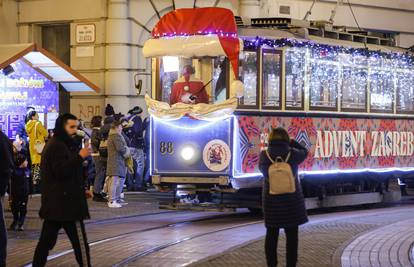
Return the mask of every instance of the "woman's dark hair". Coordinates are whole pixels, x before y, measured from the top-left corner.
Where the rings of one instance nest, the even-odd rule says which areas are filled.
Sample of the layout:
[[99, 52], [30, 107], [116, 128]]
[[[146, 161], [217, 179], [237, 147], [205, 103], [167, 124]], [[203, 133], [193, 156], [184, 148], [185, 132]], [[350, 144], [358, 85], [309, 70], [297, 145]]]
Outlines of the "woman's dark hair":
[[30, 111], [28, 114], [28, 120], [31, 120], [33, 117], [34, 116], [38, 113], [37, 112], [33, 110], [34, 111]]
[[122, 125], [121, 121], [115, 120], [111, 125], [111, 129], [115, 129], [121, 125]]
[[272, 130], [269, 136], [269, 143], [276, 142], [284, 142], [288, 143], [290, 142], [290, 138], [288, 133], [284, 128], [280, 127], [273, 129]]
[[102, 116], [93, 116], [91, 120], [91, 127], [100, 127], [102, 124]]
[[60, 115], [56, 120], [54, 131], [54, 136], [62, 139], [66, 141], [71, 139], [69, 138], [71, 138], [67, 133], [65, 129], [65, 126], [68, 120], [78, 120], [78, 118], [74, 115], [69, 113], [65, 113], [67, 114]]

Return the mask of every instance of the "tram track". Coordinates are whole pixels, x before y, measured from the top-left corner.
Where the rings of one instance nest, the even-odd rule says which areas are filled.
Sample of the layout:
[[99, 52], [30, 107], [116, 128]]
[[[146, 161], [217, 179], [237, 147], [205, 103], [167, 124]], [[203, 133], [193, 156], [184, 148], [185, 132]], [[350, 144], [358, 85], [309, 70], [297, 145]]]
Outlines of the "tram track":
[[116, 267], [120, 267], [127, 266], [128, 264], [153, 253], [155, 253], [167, 248], [174, 246], [187, 241], [194, 240], [194, 239], [225, 231], [234, 229], [248, 226], [260, 223], [262, 223], [262, 219], [257, 221], [248, 223], [239, 224], [234, 226], [221, 228], [216, 230], [190, 236], [185, 237], [175, 241], [166, 243], [158, 246], [155, 246], [144, 251], [140, 252], [125, 259], [111, 266]]
[[[133, 235], [143, 234], [148, 232], [172, 228], [188, 225], [196, 223], [229, 218], [235, 218], [249, 214], [249, 212], [242, 212], [227, 214], [222, 214], [206, 215], [197, 211], [195, 215], [201, 215], [196, 218], [187, 220], [180, 221], [173, 223], [165, 224], [147, 228], [130, 231], [110, 236], [105, 238], [99, 239], [89, 243], [91, 249], [97, 246]], [[175, 214], [180, 213], [184, 215], [193, 215], [192, 213], [188, 214], [184, 211], [175, 211], [171, 212], [163, 212], [133, 216], [126, 216], [122, 219], [116, 218], [98, 221], [94, 223], [90, 223], [87, 225], [97, 225], [107, 223], [113, 221], [117, 221], [118, 224], [120, 220], [131, 220], [137, 217], [150, 216], [167, 214], [173, 213]], [[48, 263], [52, 262], [69, 254], [73, 253], [73, 249], [68, 249], [55, 254], [48, 256]], [[23, 265], [24, 266], [32, 266], [31, 262]], [[185, 240], [180, 240], [179, 244], [180, 243]], [[222, 232], [225, 229], [221, 229]], [[191, 237], [192, 239], [197, 237]], [[171, 244], [167, 245], [171, 247]]]

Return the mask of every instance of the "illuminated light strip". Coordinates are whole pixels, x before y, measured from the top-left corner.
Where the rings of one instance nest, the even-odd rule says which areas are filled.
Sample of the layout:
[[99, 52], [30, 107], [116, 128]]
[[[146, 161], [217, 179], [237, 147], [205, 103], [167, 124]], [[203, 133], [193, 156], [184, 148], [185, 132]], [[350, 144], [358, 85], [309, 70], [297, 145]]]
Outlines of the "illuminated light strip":
[[191, 127], [187, 126], [183, 126], [172, 123], [169, 121], [165, 121], [161, 119], [154, 117], [153, 118], [154, 121], [164, 124], [168, 125], [170, 127], [183, 130], [199, 130], [204, 128], [209, 127], [214, 124], [218, 121], [221, 120], [225, 120], [232, 117], [233, 116], [229, 116], [229, 117], [222, 119], [218, 119], [214, 121], [210, 121], [206, 124], [204, 124], [196, 126]]
[[234, 115], [233, 120], [233, 155], [232, 173], [232, 177], [235, 177], [235, 173], [236, 163], [238, 168], [238, 161], [236, 161], [237, 157], [236, 155], [236, 151], [240, 151], [235, 148], [237, 148], [238, 138], [237, 132], [238, 130], [238, 125], [236, 117]]
[[153, 143], [152, 145], [153, 133], [153, 129], [154, 125], [153, 118], [151, 115], [150, 120], [150, 126], [149, 124], [150, 130], [150, 148], [149, 154], [150, 152], [149, 159], [149, 175], [152, 176], [152, 166], [153, 162], [152, 155]]
[[[335, 174], [339, 174], [344, 173], [342, 174], [351, 173], [357, 173], [370, 172], [383, 173], [396, 171], [407, 172], [414, 171], [414, 167], [394, 167], [390, 168], [373, 169], [367, 168], [363, 169], [347, 170], [325, 170], [303, 171], [299, 171], [300, 175], [304, 174], [305, 175], [320, 175]], [[237, 175], [233, 175], [233, 178], [242, 178], [259, 177], [263, 177], [262, 173], [244, 173], [246, 174]]]

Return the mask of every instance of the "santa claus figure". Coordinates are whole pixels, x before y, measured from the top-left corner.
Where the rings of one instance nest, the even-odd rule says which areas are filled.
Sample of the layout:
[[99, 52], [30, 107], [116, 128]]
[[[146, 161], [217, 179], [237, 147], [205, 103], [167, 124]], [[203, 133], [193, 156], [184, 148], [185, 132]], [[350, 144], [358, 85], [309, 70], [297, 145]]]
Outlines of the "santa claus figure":
[[181, 102], [187, 104], [209, 103], [209, 98], [204, 85], [202, 81], [194, 77], [194, 72], [195, 74], [194, 68], [190, 65], [186, 65], [183, 69], [183, 76], [174, 82], [171, 93], [170, 100], [171, 105]]

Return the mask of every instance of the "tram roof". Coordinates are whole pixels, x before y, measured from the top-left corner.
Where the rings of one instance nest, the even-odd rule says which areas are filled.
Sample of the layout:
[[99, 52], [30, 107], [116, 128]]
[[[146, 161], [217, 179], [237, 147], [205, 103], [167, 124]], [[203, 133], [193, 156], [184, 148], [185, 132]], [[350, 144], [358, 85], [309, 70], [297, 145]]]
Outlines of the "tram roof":
[[244, 28], [239, 28], [238, 32], [240, 37], [243, 38], [250, 37], [254, 38], [258, 36], [264, 38], [273, 39], [290, 38], [300, 40], [309, 41], [313, 41], [317, 43], [329, 45], [334, 46], [339, 46], [357, 48], [367, 48], [373, 51], [380, 51], [388, 53], [407, 53], [414, 54], [406, 49], [398, 47], [394, 47], [374, 44], [355, 42], [344, 40], [335, 39], [320, 37], [321, 36], [310, 35], [307, 28], [297, 28], [290, 30], [277, 29], [273, 28], [249, 27]]

